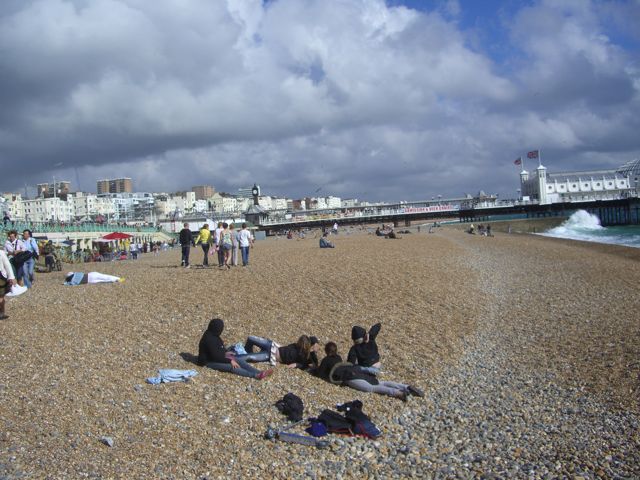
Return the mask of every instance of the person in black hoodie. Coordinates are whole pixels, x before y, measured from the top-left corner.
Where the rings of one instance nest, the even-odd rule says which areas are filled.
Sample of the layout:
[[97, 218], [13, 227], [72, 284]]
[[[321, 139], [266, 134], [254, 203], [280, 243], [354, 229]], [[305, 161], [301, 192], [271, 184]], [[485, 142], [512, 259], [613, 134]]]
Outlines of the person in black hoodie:
[[245, 360], [236, 357], [232, 354], [226, 351], [224, 344], [220, 336], [224, 328], [224, 321], [216, 318], [211, 320], [199, 343], [198, 365], [206, 366], [215, 370], [233, 373], [237, 375], [259, 379], [263, 379], [273, 373], [273, 369], [261, 371], [248, 364]]
[[191, 246], [195, 246], [193, 235], [189, 228], [189, 223], [183, 223], [184, 228], [179, 232], [179, 242], [182, 248], [182, 255], [181, 266], [189, 269], [189, 262], [190, 250]]
[[354, 365], [348, 362], [343, 362], [341, 357], [338, 353], [337, 346], [334, 342], [328, 342], [325, 346], [325, 351], [326, 355], [318, 368], [313, 371], [314, 374], [323, 379], [332, 383], [350, 387], [359, 391], [376, 393], [386, 395], [406, 401], [409, 394], [422, 397], [424, 393], [416, 387], [392, 381], [384, 381], [378, 380], [376, 376], [358, 365]]
[[374, 375], [379, 373], [381, 368], [380, 358], [376, 338], [381, 328], [381, 323], [377, 323], [371, 327], [368, 334], [362, 326], [353, 326], [351, 336], [354, 344], [350, 349], [348, 354], [347, 361], [355, 365], [359, 365], [364, 370], [368, 371]]
[[[318, 366], [318, 360], [316, 352], [319, 347], [319, 342], [317, 338], [313, 336], [301, 335], [297, 342], [286, 346], [281, 346], [275, 342], [266, 338], [254, 336], [249, 336], [246, 341], [245, 345], [246, 355], [242, 355], [237, 357], [250, 362], [270, 362], [273, 366], [277, 363], [281, 363], [286, 365], [290, 368], [299, 368], [301, 369], [314, 368]], [[256, 353], [252, 352], [255, 345], [261, 350]]]

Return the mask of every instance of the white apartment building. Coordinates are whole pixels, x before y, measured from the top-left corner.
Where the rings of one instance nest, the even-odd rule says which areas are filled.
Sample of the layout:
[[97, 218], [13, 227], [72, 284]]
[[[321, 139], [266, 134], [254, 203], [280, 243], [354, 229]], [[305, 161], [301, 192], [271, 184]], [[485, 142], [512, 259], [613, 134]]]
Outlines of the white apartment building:
[[24, 220], [24, 206], [22, 202], [21, 194], [6, 193], [2, 195], [4, 202], [2, 208], [2, 212], [8, 212], [11, 219], [14, 220]]
[[218, 192], [209, 198], [210, 205], [211, 203], [212, 210], [218, 213], [230, 213], [238, 211], [237, 198], [234, 196], [227, 195]]
[[341, 201], [341, 207], [344, 208], [353, 208], [359, 205], [359, 203], [357, 199], [346, 199]]
[[53, 198], [39, 198], [31, 200], [23, 200], [22, 203], [24, 207], [24, 217], [26, 221], [33, 222], [46, 222], [50, 221], [59, 222], [72, 222], [75, 218], [75, 207], [74, 203], [61, 200], [58, 196]]
[[272, 197], [271, 201], [273, 210], [287, 210], [288, 206], [288, 203], [286, 198], [280, 198]]
[[74, 202], [75, 216], [77, 220], [94, 220], [99, 214], [106, 218], [113, 218], [116, 211], [116, 208], [111, 198], [99, 197], [94, 194], [79, 192], [68, 195], [67, 202]]
[[206, 200], [196, 200], [193, 205], [192, 210], [194, 212], [200, 213], [205, 212], [208, 210], [208, 201]]
[[327, 206], [327, 208], [333, 208], [340, 209], [342, 205], [341, 198], [332, 196], [328, 196], [327, 198], [326, 196], [325, 202]]

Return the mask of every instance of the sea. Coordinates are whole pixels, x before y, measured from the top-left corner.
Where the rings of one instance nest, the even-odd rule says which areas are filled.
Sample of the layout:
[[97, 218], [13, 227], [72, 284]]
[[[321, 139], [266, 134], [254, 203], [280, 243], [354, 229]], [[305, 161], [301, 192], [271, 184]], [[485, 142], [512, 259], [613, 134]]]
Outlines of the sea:
[[545, 236], [579, 240], [600, 243], [622, 245], [631, 247], [640, 248], [640, 226], [635, 225], [603, 227], [600, 223], [599, 218], [595, 215], [583, 210], [578, 210], [562, 224], [543, 233], [539, 234]]

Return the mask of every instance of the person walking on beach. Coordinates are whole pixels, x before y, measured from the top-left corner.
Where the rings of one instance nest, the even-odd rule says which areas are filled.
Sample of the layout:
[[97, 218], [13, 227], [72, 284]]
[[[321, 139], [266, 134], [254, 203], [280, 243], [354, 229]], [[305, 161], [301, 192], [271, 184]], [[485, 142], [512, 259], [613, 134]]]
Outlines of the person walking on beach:
[[195, 244], [200, 244], [204, 254], [203, 262], [203, 266], [207, 267], [209, 265], [208, 261], [209, 247], [210, 249], [211, 234], [208, 224], [204, 224], [200, 230], [198, 235], [195, 241]]
[[5, 313], [5, 293], [7, 293], [16, 282], [12, 267], [5, 251], [0, 249], [0, 321], [9, 318]]
[[228, 225], [225, 221], [223, 224], [223, 229], [220, 234], [220, 242], [219, 247], [222, 252], [223, 256], [223, 264], [220, 268], [230, 269], [231, 251], [233, 247], [232, 242], [232, 233]]
[[242, 259], [243, 266], [246, 267], [249, 263], [249, 250], [253, 245], [253, 238], [250, 231], [247, 228], [247, 224], [243, 222], [242, 228], [238, 234], [238, 238], [239, 246], [241, 251]]
[[32, 256], [23, 263], [22, 268], [22, 276], [24, 284], [27, 288], [31, 288], [34, 280], [34, 269], [36, 260], [39, 256], [39, 251], [37, 243], [32, 237], [32, 232], [26, 228], [23, 232], [23, 237], [22, 241], [24, 250], [31, 252]]
[[194, 244], [193, 234], [189, 228], [189, 224], [184, 222], [182, 229], [179, 234], [179, 242], [181, 246], [182, 253], [181, 264], [182, 267], [189, 268], [189, 263], [190, 249]]
[[233, 222], [229, 227], [231, 235], [232, 246], [231, 255], [231, 263], [234, 267], [238, 265], [238, 253], [239, 245], [238, 240], [237, 233], [234, 228], [235, 228]]
[[[18, 234], [17, 230], [10, 230], [8, 234], [4, 247], [6, 254], [9, 259], [16, 256], [24, 250], [22, 240], [17, 238]], [[22, 268], [16, 268], [14, 272], [15, 277], [18, 284], [22, 285]]]
[[221, 243], [221, 234], [224, 229], [223, 222], [219, 222], [216, 229], [215, 228], [214, 243], [215, 249], [217, 253], [218, 263], [218, 267], [223, 267], [224, 263], [224, 252]]

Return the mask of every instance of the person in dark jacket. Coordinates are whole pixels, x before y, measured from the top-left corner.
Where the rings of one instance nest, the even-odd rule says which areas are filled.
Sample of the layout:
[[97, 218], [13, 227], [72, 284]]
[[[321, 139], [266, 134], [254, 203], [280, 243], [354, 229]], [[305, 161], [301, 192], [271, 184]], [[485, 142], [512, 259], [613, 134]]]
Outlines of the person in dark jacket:
[[181, 266], [189, 269], [189, 262], [190, 250], [191, 246], [195, 246], [193, 235], [189, 228], [189, 224], [184, 222], [183, 226], [184, 228], [180, 231], [179, 236], [179, 242], [182, 248], [182, 255]]
[[263, 379], [273, 373], [273, 370], [260, 371], [241, 359], [226, 351], [224, 344], [220, 336], [224, 328], [224, 322], [220, 319], [212, 319], [209, 324], [208, 328], [204, 333], [199, 343], [198, 365], [206, 366], [215, 370], [233, 373], [237, 375], [259, 379]]
[[343, 361], [337, 350], [337, 345], [333, 342], [328, 342], [325, 346], [325, 351], [326, 355], [314, 373], [321, 378], [332, 383], [350, 387], [359, 391], [366, 392], [371, 392], [386, 395], [406, 401], [409, 394], [422, 397], [424, 393], [416, 387], [392, 381], [381, 381], [373, 374], [359, 366]]
[[362, 326], [353, 326], [351, 336], [354, 344], [349, 351], [347, 361], [355, 365], [359, 365], [371, 373], [378, 374], [382, 366], [380, 360], [376, 338], [381, 328], [381, 323], [377, 323], [371, 327], [368, 333]]
[[[281, 346], [275, 342], [266, 338], [254, 336], [249, 336], [246, 341], [244, 348], [248, 354], [237, 357], [250, 362], [270, 362], [273, 366], [277, 363], [281, 363], [286, 365], [290, 368], [299, 368], [301, 369], [314, 368], [318, 366], [318, 360], [316, 352], [319, 347], [319, 342], [317, 338], [313, 336], [301, 335], [297, 342], [286, 346]], [[256, 353], [252, 352], [254, 347], [258, 347], [260, 351]]]

